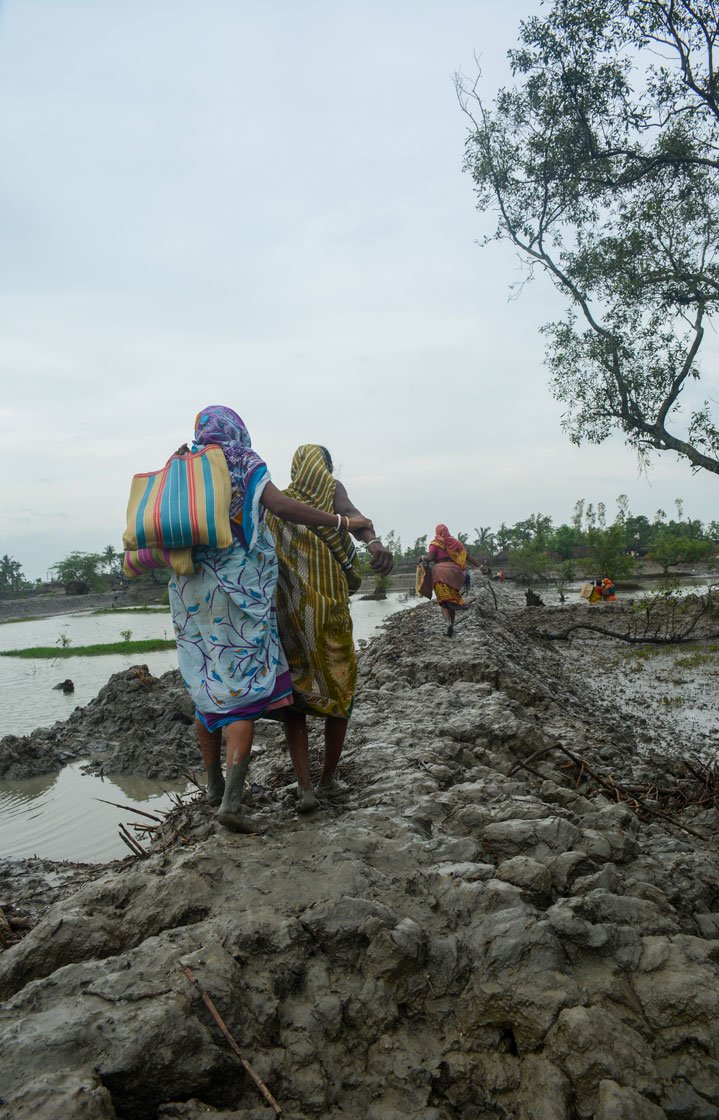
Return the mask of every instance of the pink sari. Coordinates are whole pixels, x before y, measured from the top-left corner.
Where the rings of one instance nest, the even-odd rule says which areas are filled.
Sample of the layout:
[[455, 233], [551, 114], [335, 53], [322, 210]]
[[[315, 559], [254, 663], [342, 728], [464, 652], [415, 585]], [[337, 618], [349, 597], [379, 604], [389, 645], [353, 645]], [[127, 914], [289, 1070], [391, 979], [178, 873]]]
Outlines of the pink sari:
[[438, 602], [454, 609], [463, 609], [466, 605], [460, 595], [465, 583], [465, 572], [467, 560], [467, 551], [460, 541], [450, 535], [446, 525], [440, 524], [436, 526], [435, 536], [428, 550], [429, 559], [432, 563], [432, 587]]

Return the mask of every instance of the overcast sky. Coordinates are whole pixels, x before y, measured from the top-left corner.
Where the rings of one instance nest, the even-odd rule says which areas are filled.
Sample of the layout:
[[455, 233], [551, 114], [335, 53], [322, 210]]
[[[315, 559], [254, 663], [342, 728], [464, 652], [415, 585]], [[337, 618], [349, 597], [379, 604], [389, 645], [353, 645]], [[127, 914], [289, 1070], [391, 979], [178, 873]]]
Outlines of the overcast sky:
[[486, 95], [508, 80], [506, 57], [522, 17], [541, 11], [538, 0], [274, 0], [4, 0], [0, 17], [0, 107], [2, 250], [0, 257], [0, 471], [0, 549], [20, 562], [27, 577], [38, 577], [71, 551], [120, 547], [131, 474], [158, 467], [191, 433], [196, 412], [212, 402], [230, 405], [243, 416], [277, 486], [287, 485], [292, 451], [302, 442], [327, 444], [351, 496], [383, 534], [394, 528], [407, 545], [442, 521], [455, 533], [547, 513], [558, 523], [570, 520], [576, 499], [605, 503], [612, 519], [617, 495], [627, 493], [632, 511], [652, 516], [683, 498], [686, 516], [716, 518], [716, 480], [666, 456], [645, 479], [618, 438], [598, 448], [572, 448], [560, 429], [561, 411], [549, 394], [538, 327], [562, 308], [548, 282], [540, 277], [515, 301], [508, 297], [520, 270], [509, 246], [477, 246], [494, 223], [476, 211], [471, 180], [461, 169], [467, 124], [454, 96], [454, 72], [473, 74], [479, 57]]

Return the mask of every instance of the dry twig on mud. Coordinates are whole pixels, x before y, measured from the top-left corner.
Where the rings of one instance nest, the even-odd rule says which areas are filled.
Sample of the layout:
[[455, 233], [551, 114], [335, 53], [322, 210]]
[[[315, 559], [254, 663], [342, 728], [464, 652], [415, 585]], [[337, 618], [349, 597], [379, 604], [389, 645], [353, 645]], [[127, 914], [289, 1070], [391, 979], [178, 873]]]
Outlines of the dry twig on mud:
[[199, 981], [190, 967], [186, 965], [183, 969], [184, 974], [197, 990], [217, 1025], [227, 1040], [230, 1046], [262, 1096], [278, 1117], [282, 1117], [282, 1108], [249, 1062], [242, 1054], [237, 1043], [216, 1008], [211, 998], [203, 990]]
[[[181, 795], [171, 794], [172, 807], [160, 815], [146, 813], [128, 806], [123, 807], [158, 822], [154, 825], [131, 821], [130, 826], [133, 830], [134, 836], [125, 825], [119, 824], [120, 837], [136, 858], [146, 858], [149, 854], [165, 851], [177, 843], [188, 844], [191, 839], [189, 832], [193, 823], [194, 810], [200, 802], [205, 803], [204, 792]], [[143, 847], [141, 840], [149, 840], [149, 847]]]
[[520, 769], [526, 769], [543, 780], [545, 776], [527, 764], [533, 758], [558, 750], [566, 756], [576, 771], [576, 787], [583, 783], [590, 785], [584, 796], [600, 794], [612, 801], [624, 804], [646, 823], [655, 819], [671, 824], [700, 839], [707, 838], [677, 818], [674, 814], [690, 808], [706, 809], [719, 807], [719, 766], [716, 757], [709, 762], [692, 764], [685, 760], [680, 762], [690, 774], [688, 779], [677, 778], [674, 785], [651, 783], [642, 785], [617, 782], [611, 775], [602, 775], [583, 758], [577, 755], [560, 743], [554, 743], [534, 752], [527, 760], [517, 759], [509, 772], [510, 776]]

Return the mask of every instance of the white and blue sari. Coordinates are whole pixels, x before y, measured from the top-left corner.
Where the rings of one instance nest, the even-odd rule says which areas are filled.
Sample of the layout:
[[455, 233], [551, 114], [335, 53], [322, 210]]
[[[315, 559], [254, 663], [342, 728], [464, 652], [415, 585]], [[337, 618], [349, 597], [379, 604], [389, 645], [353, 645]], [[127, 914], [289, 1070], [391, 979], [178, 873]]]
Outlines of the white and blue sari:
[[195, 426], [195, 448], [212, 443], [223, 447], [232, 481], [230, 517], [234, 541], [228, 549], [197, 547], [192, 551], [196, 570], [191, 577], [173, 576], [169, 584], [169, 596], [177, 644], [179, 670], [195, 706], [197, 718], [211, 731], [238, 720], [251, 720], [291, 702], [292, 686], [288, 667], [279, 639], [274, 599], [279, 569], [273, 539], [265, 522], [261, 496], [270, 476], [265, 463], [252, 449], [249, 433], [240, 417], [226, 406], [210, 406], [197, 415]]

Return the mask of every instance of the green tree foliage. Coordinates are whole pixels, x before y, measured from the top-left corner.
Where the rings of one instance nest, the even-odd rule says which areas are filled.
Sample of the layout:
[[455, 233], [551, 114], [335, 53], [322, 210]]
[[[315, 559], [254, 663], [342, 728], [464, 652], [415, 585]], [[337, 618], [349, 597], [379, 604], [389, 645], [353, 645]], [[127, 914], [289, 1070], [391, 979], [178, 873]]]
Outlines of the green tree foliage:
[[570, 560], [574, 557], [576, 550], [582, 546], [583, 540], [582, 533], [572, 525], [564, 524], [557, 527], [553, 532], [547, 542], [548, 549], [562, 560]]
[[[537, 512], [511, 526], [502, 522], [496, 533], [488, 526], [474, 529], [474, 539], [468, 550], [476, 559], [498, 561], [518, 579], [529, 583], [544, 578], [554, 579], [561, 588], [579, 572], [592, 577], [607, 575], [616, 580], [634, 574], [637, 560], [645, 557], [667, 568], [708, 558], [719, 550], [719, 521], [712, 521], [705, 527], [699, 519], [683, 519], [684, 503], [675, 498], [678, 519], [668, 519], [664, 510], [657, 510], [652, 522], [644, 515], [631, 514], [625, 494], [616, 499], [617, 511], [613, 524], [607, 524], [607, 506], [601, 499], [595, 505], [582, 498], [576, 502], [570, 522], [554, 526], [550, 517]], [[413, 563], [428, 551], [428, 535], [417, 538], [412, 546], [402, 550], [398, 534], [393, 529], [383, 537], [399, 565]], [[363, 572], [372, 577], [368, 554], [361, 552]], [[457, 531], [457, 539], [467, 543], [470, 534]], [[377, 584], [377, 591], [385, 590], [388, 584]]]
[[491, 106], [480, 98], [477, 85], [458, 79], [458, 96], [471, 121], [465, 163], [474, 181], [479, 209], [497, 212], [496, 239], [511, 242], [527, 265], [528, 277], [539, 267], [570, 304], [566, 319], [544, 327], [553, 394], [565, 405], [563, 423], [572, 442], [601, 442], [616, 428], [642, 457], [670, 449], [695, 466], [719, 474], [719, 434], [710, 405], [699, 393], [699, 353], [709, 320], [719, 305], [719, 51], [719, 10], [714, 0], [551, 0], [542, 16], [521, 23], [518, 48], [509, 53], [516, 86], [500, 90]]
[[5, 553], [0, 560], [0, 591], [17, 591], [23, 588], [27, 582], [24, 577], [20, 563], [10, 556]]
[[419, 558], [427, 553], [428, 541], [428, 535], [424, 534], [423, 536], [416, 538], [413, 546], [405, 548], [402, 554], [403, 561], [412, 561], [416, 562]]
[[121, 569], [122, 554], [117, 551], [113, 545], [109, 544], [102, 551], [103, 564], [106, 570], [111, 574], [118, 573]]
[[103, 582], [101, 573], [106, 564], [106, 559], [104, 553], [86, 553], [77, 551], [72, 553], [64, 559], [56, 563], [53, 567], [58, 579], [63, 583], [75, 580], [83, 581], [89, 584], [93, 589], [99, 587]]
[[671, 525], [658, 527], [653, 535], [648, 555], [648, 559], [660, 565], [664, 574], [668, 574], [670, 568], [682, 563], [691, 563], [706, 558], [714, 552], [713, 542], [673, 531]]
[[623, 534], [621, 526], [616, 524], [604, 529], [591, 529], [587, 535], [588, 555], [582, 562], [582, 567], [586, 575], [601, 577], [608, 576], [615, 580], [631, 575], [635, 569], [635, 558], [626, 551]]
[[625, 548], [630, 551], [634, 551], [638, 555], [644, 555], [649, 549], [652, 537], [653, 527], [647, 518], [643, 515], [630, 515], [623, 523], [623, 529]]
[[547, 574], [550, 564], [546, 549], [541, 541], [536, 539], [525, 541], [515, 547], [508, 549], [507, 563], [515, 578], [523, 582], [530, 583], [543, 577]]
[[494, 554], [496, 546], [495, 538], [494, 534], [489, 526], [474, 528], [475, 535], [475, 539], [471, 548], [485, 559], [491, 560]]

